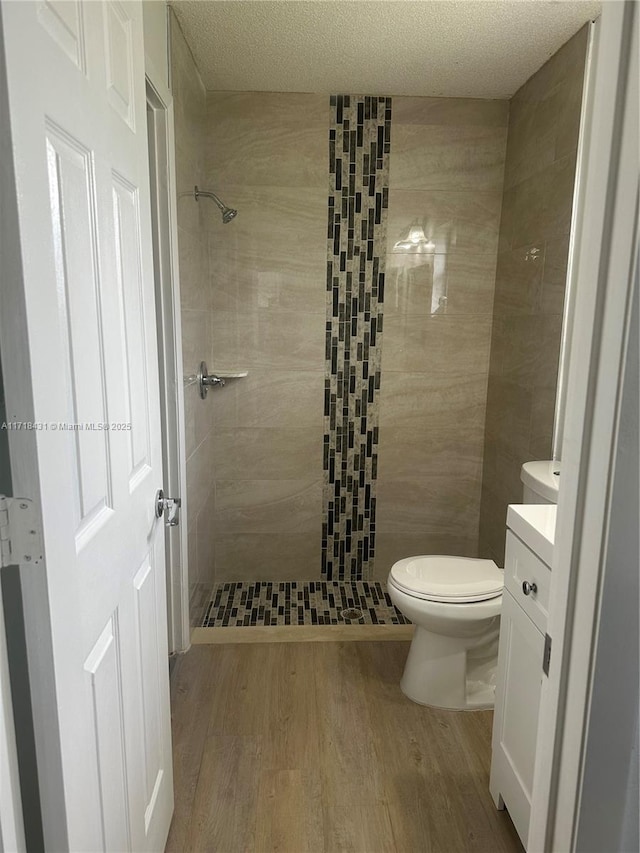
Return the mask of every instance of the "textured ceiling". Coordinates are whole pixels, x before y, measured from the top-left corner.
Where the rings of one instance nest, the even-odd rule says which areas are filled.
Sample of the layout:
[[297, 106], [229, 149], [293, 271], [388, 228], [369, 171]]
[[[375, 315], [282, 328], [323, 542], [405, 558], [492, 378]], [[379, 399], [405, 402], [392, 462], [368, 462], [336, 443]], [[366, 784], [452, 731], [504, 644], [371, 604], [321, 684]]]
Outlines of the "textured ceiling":
[[584, 22], [598, 15], [601, 3], [588, 0], [573, 2], [536, 0], [313, 0], [172, 0], [172, 4], [208, 90], [245, 91], [339, 92], [487, 98], [510, 97]]

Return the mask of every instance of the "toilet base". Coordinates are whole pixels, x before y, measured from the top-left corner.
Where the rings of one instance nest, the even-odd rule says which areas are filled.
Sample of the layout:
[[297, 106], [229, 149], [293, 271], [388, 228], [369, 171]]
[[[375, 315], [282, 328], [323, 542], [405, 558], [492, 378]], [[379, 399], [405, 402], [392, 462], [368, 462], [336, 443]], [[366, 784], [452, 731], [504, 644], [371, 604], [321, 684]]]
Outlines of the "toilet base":
[[441, 709], [458, 710], [480, 710], [493, 708], [494, 704], [497, 657], [498, 630], [494, 630], [470, 643], [470, 638], [456, 639], [435, 634], [417, 625], [400, 685], [403, 693], [416, 703]]

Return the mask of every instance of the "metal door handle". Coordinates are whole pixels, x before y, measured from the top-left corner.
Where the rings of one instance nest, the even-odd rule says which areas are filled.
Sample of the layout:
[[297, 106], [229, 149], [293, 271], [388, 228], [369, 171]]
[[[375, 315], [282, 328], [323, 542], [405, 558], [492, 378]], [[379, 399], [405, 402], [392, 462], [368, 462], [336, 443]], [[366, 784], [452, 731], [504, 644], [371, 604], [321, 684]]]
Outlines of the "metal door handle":
[[155, 506], [155, 514], [157, 518], [161, 518], [164, 514], [166, 520], [165, 521], [166, 526], [171, 527], [179, 525], [179, 509], [181, 505], [181, 498], [165, 498], [163, 490], [159, 489], [156, 495]]
[[199, 372], [197, 377], [200, 391], [200, 395], [202, 399], [206, 398], [209, 388], [217, 386], [222, 387], [225, 385], [225, 379], [213, 374], [209, 374], [206, 362], [201, 361]]
[[522, 584], [522, 588], [524, 595], [528, 596], [528, 595], [537, 593], [537, 584], [534, 582], [530, 582], [525, 580]]

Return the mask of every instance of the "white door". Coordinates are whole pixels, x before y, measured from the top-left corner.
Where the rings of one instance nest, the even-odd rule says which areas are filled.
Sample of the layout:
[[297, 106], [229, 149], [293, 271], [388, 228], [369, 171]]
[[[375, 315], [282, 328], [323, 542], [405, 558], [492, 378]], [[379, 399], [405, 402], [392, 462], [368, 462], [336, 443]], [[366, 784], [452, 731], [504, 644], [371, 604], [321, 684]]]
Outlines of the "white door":
[[[142, 10], [139, 2], [76, 2], [72, 0], [32, 0], [1, 4], [19, 245], [21, 280], [7, 280], [14, 304], [22, 303], [26, 336], [21, 341], [11, 328], [20, 319], [2, 314], [3, 366], [7, 375], [29, 363], [28, 392], [13, 393], [10, 378], [6, 384], [8, 418], [18, 420], [28, 411], [38, 429], [11, 435], [15, 493], [36, 499], [42, 516], [45, 565], [31, 570], [45, 572], [49, 616], [36, 643], [51, 649], [60, 788], [54, 785], [56, 769], [41, 763], [45, 840], [51, 823], [57, 821], [56, 843], [75, 851], [163, 850], [173, 805], [169, 711], [163, 523], [155, 518], [154, 495], [163, 484], [150, 220]], [[34, 461], [26, 458], [28, 450], [36, 455], [38, 492], [25, 495], [20, 473]], [[54, 816], [48, 800], [64, 803]], [[45, 671], [31, 673], [32, 680], [50, 678]], [[44, 713], [36, 701], [35, 717]]]

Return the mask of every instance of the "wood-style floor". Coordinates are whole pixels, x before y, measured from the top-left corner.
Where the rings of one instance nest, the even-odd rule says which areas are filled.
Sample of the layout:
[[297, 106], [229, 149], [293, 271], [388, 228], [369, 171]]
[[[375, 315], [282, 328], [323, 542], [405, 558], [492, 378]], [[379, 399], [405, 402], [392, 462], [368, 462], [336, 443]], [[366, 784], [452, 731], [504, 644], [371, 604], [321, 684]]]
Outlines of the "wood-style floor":
[[176, 808], [166, 851], [215, 851], [219, 853], [340, 853], [346, 851], [397, 853], [506, 853], [523, 850], [506, 812], [497, 812], [488, 792], [492, 712], [465, 713], [437, 711], [413, 704], [401, 694], [399, 683], [409, 644], [405, 642], [327, 642], [195, 646], [180, 662], [172, 678], [172, 698]]

